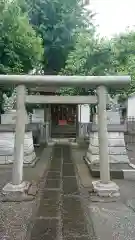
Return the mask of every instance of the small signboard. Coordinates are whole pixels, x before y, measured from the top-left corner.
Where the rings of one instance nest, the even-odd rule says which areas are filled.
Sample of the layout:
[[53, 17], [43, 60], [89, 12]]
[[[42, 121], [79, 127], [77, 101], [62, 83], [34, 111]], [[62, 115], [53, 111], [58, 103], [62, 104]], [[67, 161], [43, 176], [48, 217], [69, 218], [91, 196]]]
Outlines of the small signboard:
[[90, 109], [88, 104], [82, 104], [84, 105], [79, 105], [79, 120], [78, 118], [79, 122], [84, 123], [89, 123], [90, 121]]

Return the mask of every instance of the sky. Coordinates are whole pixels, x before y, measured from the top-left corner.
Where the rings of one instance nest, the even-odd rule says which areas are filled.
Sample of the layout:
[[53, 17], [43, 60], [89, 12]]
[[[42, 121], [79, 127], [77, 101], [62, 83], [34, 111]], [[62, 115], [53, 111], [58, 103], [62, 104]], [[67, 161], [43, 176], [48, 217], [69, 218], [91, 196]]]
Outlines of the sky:
[[124, 31], [128, 27], [132, 29], [135, 29], [135, 0], [89, 0], [90, 2], [90, 9], [91, 9], [98, 14], [95, 17], [95, 22], [98, 26], [99, 24], [98, 32], [99, 32], [101, 36], [105, 36], [110, 37], [115, 34], [117, 34]]

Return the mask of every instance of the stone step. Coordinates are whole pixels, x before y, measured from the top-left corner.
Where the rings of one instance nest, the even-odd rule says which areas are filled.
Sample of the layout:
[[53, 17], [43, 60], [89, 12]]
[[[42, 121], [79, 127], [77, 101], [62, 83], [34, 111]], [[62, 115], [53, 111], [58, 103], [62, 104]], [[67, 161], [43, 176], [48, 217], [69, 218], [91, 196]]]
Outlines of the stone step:
[[62, 133], [66, 132], [69, 133], [67, 132], [71, 133], [74, 132], [72, 133], [76, 133], [76, 129], [75, 128], [71, 129], [73, 128], [69, 129], [71, 128], [55, 128], [57, 129], [53, 128], [52, 129], [51, 131], [54, 133]]
[[51, 136], [53, 138], [76, 138], [76, 133], [52, 133]]

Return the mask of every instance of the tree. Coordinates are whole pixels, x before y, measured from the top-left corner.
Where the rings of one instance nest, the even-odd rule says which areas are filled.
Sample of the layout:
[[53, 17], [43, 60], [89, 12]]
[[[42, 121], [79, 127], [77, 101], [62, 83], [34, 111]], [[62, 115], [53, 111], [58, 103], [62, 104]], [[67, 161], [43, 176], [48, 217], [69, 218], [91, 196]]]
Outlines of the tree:
[[43, 52], [42, 45], [42, 41], [40, 37], [37, 37], [35, 32], [31, 25], [29, 23], [28, 17], [26, 13], [23, 13], [16, 0], [13, 1], [3, 0], [0, 3], [0, 73], [2, 74], [15, 73], [27, 73], [34, 67], [40, 64], [42, 57]]
[[133, 31], [126, 31], [126, 32], [119, 35], [117, 35], [111, 40], [112, 44], [112, 54], [113, 54], [115, 59], [116, 59], [115, 63], [116, 63], [114, 67], [117, 74], [121, 74], [130, 75], [132, 80], [130, 85], [129, 88], [123, 89], [124, 90], [120, 91], [120, 95], [121, 99], [125, 99], [128, 95], [134, 92], [135, 92], [135, 32]]
[[[89, 31], [84, 30], [79, 33], [77, 39], [74, 50], [70, 52], [67, 59], [66, 64], [64, 69], [62, 69], [61, 74], [68, 75], [105, 75], [110, 73], [111, 74], [113, 73], [113, 69], [111, 65], [112, 59], [111, 50], [111, 46], [109, 42], [102, 39], [101, 40], [97, 37], [93, 29]], [[82, 94], [88, 94], [90, 93], [94, 95], [95, 91], [88, 89], [68, 88], [62, 88], [60, 92], [62, 94], [66, 93], [71, 95]]]
[[[75, 46], [74, 50], [69, 53], [66, 63], [65, 68], [61, 72], [66, 75], [125, 75], [129, 75], [133, 78], [129, 87], [125, 89], [115, 90], [109, 89], [109, 94], [114, 95], [119, 94], [121, 99], [126, 98], [130, 93], [135, 92], [135, 58], [134, 54], [135, 52], [135, 32], [131, 31], [128, 31], [119, 35], [115, 36], [110, 40], [100, 39], [92, 32], [90, 33], [86, 31], [82, 31], [78, 36]], [[78, 91], [78, 88], [64, 88], [59, 92], [64, 95], [64, 93], [73, 95], [82, 93], [82, 89]], [[88, 94], [93, 91], [89, 90], [83, 93]]]
[[56, 74], [64, 67], [67, 57], [69, 53], [74, 47], [77, 32], [80, 31], [80, 28], [87, 28], [91, 26], [91, 20], [92, 14], [86, 11], [84, 2], [88, 1], [76, 0], [26, 0], [27, 4], [30, 21], [37, 32], [41, 36], [43, 40], [44, 52], [44, 61], [43, 61], [45, 73], [50, 74]]
[[[18, 4], [17, 0], [10, 1], [6, 0], [1, 0], [0, 3], [0, 74], [23, 73], [28, 73], [32, 69], [40, 64], [42, 60], [43, 52], [42, 43], [42, 39], [36, 36], [36, 33], [30, 24], [28, 18], [27, 13], [22, 11], [22, 10]], [[7, 89], [7, 87], [4, 89], [0, 89], [0, 112], [2, 112], [3, 92], [4, 92], [10, 96], [13, 89]]]

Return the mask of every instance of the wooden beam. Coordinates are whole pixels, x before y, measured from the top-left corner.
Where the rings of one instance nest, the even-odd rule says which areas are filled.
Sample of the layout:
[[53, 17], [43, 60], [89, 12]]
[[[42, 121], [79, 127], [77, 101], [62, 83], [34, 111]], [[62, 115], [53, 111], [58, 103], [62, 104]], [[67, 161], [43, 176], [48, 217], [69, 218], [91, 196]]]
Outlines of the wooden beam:
[[33, 104], [33, 103], [40, 104], [38, 103], [43, 104], [96, 104], [97, 102], [97, 96], [91, 96], [93, 95], [87, 96], [51, 96], [35, 95], [30, 95], [26, 96], [26, 103]]

